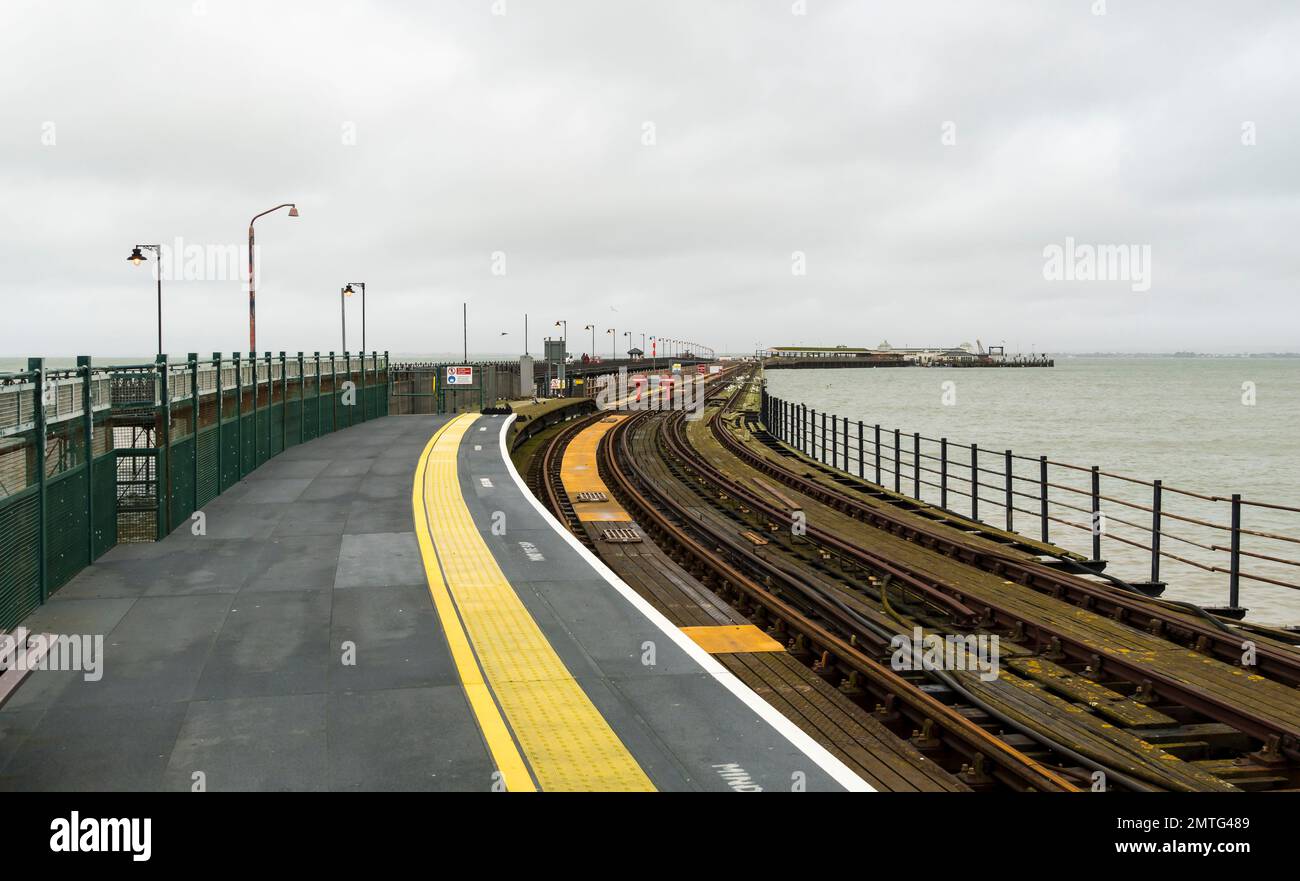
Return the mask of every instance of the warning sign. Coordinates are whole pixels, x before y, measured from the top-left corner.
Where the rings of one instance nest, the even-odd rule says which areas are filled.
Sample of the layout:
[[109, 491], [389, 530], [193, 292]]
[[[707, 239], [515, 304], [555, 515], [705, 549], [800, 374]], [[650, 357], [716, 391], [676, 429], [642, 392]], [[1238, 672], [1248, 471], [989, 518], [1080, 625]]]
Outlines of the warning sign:
[[473, 384], [473, 366], [453, 366], [449, 365], [446, 369], [446, 385], [468, 386]]

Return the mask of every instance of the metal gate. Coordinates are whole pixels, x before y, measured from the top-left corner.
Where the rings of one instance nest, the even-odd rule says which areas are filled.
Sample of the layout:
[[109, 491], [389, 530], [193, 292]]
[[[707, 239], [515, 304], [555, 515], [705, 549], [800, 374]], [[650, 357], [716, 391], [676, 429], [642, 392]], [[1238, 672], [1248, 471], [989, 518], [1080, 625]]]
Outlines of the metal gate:
[[118, 543], [155, 541], [167, 532], [160, 520], [158, 481], [159, 442], [156, 408], [157, 398], [156, 374], [150, 371], [114, 372], [112, 379], [113, 425], [113, 445], [116, 457], [116, 501], [117, 539]]

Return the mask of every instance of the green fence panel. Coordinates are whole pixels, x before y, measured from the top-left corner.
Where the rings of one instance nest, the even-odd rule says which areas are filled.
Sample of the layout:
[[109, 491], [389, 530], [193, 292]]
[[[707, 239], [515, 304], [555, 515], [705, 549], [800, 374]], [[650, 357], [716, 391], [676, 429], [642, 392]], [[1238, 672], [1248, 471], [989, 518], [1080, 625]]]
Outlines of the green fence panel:
[[300, 417], [303, 421], [303, 432], [302, 436], [305, 441], [317, 438], [317, 403], [315, 395], [315, 380], [307, 382], [305, 393], [300, 404]]
[[173, 530], [186, 521], [193, 512], [194, 475], [192, 465], [194, 437], [190, 436], [172, 445], [170, 450], [171, 462], [171, 484], [170, 489], [171, 511], [171, 520], [168, 531]]
[[41, 604], [41, 594], [39, 579], [39, 511], [38, 488], [32, 488], [0, 500], [0, 629], [10, 630]]
[[248, 413], [242, 416], [241, 440], [242, 446], [242, 469], [245, 474], [249, 473], [256, 467], [257, 453], [257, 437], [256, 433], [257, 421], [252, 413]]
[[91, 552], [95, 560], [117, 543], [117, 455], [115, 450], [95, 457], [94, 464], [92, 493], [93, 503], [92, 545]]
[[283, 403], [272, 405], [271, 451], [270, 455], [274, 456], [283, 452], [285, 408]]
[[299, 443], [299, 438], [301, 414], [301, 402], [296, 400], [290, 400], [284, 405], [287, 413], [285, 439], [286, 446], [293, 446]]
[[198, 445], [198, 468], [197, 479], [198, 503], [200, 508], [220, 493], [217, 454], [219, 435], [218, 427], [214, 426], [200, 432], [197, 439]]
[[239, 429], [239, 421], [235, 419], [229, 419], [222, 425], [220, 442], [222, 446], [222, 465], [221, 488], [223, 492], [239, 480], [239, 458], [241, 454], [238, 437]]
[[269, 440], [267, 435], [269, 415], [266, 409], [262, 408], [256, 412], [255, 440], [256, 448], [255, 467], [259, 466], [269, 458], [268, 444]]
[[334, 411], [334, 405], [336, 396], [331, 394], [320, 399], [322, 433], [331, 433], [334, 429], [333, 421]]
[[51, 594], [89, 563], [88, 530], [87, 514], [89, 490], [86, 468], [82, 464], [46, 481], [46, 558], [48, 589]]

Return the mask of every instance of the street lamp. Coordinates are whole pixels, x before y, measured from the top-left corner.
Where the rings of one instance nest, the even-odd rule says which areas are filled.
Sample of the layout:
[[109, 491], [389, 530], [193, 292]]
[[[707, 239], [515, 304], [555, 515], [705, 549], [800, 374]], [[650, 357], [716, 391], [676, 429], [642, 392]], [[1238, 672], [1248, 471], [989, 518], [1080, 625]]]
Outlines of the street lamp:
[[[361, 290], [362, 314], [362, 353], [363, 357], [366, 350], [366, 284], [363, 282], [348, 283], [342, 291], [347, 296], [351, 296], [355, 293], [353, 285], [359, 286]], [[346, 351], [346, 344], [343, 349]]]
[[259, 218], [282, 208], [289, 207], [289, 217], [298, 217], [299, 213], [295, 203], [283, 203], [256, 215], [250, 220], [248, 235], [249, 285], [249, 312], [250, 352], [256, 352], [255, 335], [255, 302], [254, 223]]
[[616, 349], [617, 345], [617, 336], [614, 328], [607, 329], [607, 333], [611, 335], [611, 342], [612, 360], [617, 361], [617, 355]]
[[162, 333], [161, 310], [162, 301], [161, 294], [161, 279], [162, 271], [160, 246], [155, 244], [141, 244], [134, 247], [127, 261], [138, 267], [145, 259], [141, 249], [148, 249], [154, 251], [157, 264], [157, 313], [158, 335], [158, 354], [162, 354]]
[[595, 336], [596, 328], [594, 324], [588, 324], [583, 328], [592, 332], [592, 344], [590, 356], [594, 359], [596, 356]]

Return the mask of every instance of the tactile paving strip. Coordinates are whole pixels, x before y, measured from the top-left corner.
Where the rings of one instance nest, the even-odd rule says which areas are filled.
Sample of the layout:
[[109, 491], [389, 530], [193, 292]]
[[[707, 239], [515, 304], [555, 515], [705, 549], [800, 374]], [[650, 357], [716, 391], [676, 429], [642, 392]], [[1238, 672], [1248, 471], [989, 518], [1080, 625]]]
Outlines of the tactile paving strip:
[[454, 420], [433, 446], [425, 473], [424, 496], [430, 532], [445, 579], [486, 680], [542, 789], [578, 791], [654, 790], [651, 781], [570, 673], [515, 592], [475, 526], [460, 489], [457, 458], [460, 441], [477, 417], [467, 414]]

